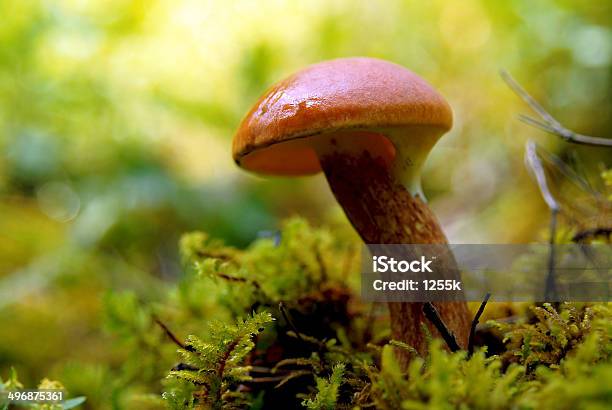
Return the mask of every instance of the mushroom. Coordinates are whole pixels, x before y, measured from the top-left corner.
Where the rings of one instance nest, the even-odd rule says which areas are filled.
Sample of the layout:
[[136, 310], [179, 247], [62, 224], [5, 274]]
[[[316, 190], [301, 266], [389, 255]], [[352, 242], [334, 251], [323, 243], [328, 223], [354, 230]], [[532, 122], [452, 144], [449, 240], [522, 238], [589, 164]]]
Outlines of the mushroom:
[[[435, 216], [428, 207], [421, 189], [420, 172], [427, 155], [437, 141], [452, 126], [452, 111], [443, 97], [421, 78], [399, 65], [373, 58], [345, 58], [323, 62], [307, 67], [273, 86], [257, 102], [243, 120], [233, 140], [233, 158], [240, 167], [261, 174], [292, 176], [309, 175], [323, 171], [331, 189], [353, 226], [366, 244], [445, 244], [447, 240]], [[405, 342], [422, 352], [427, 348], [421, 324], [426, 322], [421, 303], [396, 303], [389, 303], [393, 339]], [[444, 323], [455, 335], [460, 345], [466, 346], [470, 323], [466, 302], [441, 302], [435, 304]], [[405, 366], [409, 358], [399, 352], [400, 360]], [[430, 325], [433, 334], [438, 332]]]

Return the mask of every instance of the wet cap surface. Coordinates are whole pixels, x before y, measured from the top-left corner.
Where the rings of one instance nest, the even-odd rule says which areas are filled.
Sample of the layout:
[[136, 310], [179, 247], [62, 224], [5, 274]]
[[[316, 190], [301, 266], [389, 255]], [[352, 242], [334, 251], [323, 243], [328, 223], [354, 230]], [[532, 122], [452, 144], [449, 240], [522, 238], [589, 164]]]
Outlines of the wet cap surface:
[[401, 66], [381, 60], [369, 58], [347, 58], [327, 61], [307, 67], [273, 86], [260, 98], [243, 120], [234, 138], [233, 145], [233, 159], [242, 167], [260, 173], [292, 175], [311, 174], [321, 170], [308, 137], [324, 133], [351, 130], [364, 130], [425, 126], [440, 129], [440, 135], [452, 127], [452, 112], [444, 98], [420, 77]]

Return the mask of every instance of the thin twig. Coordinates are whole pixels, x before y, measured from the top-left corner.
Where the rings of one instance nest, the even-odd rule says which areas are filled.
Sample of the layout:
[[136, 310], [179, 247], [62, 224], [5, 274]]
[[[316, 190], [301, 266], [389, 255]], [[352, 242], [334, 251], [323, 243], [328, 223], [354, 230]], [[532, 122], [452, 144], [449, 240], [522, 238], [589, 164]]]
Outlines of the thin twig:
[[518, 95], [537, 113], [547, 122], [560, 124], [529, 94], [527, 92], [506, 70], [501, 70], [500, 74], [502, 78], [508, 85]]
[[543, 121], [524, 115], [519, 116], [520, 120], [528, 124], [536, 127], [542, 130], [562, 138], [568, 142], [585, 145], [605, 147], [612, 147], [612, 139], [589, 136], [577, 133], [566, 128], [549, 113], [506, 71], [502, 70], [500, 74], [502, 78], [514, 92], [524, 100], [544, 121]]
[[289, 381], [295, 378], [307, 375], [312, 375], [312, 372], [307, 370], [299, 370], [294, 372], [293, 372], [286, 376], [284, 376], [278, 384], [273, 387], [275, 388], [279, 388], [281, 387]]
[[483, 313], [487, 303], [491, 295], [490, 293], [487, 293], [480, 306], [471, 324], [471, 326], [468, 343], [468, 357], [471, 357], [473, 355], [474, 347], [474, 339], [476, 331], [477, 326], [480, 318]]
[[552, 194], [549, 188], [545, 172], [541, 161], [537, 152], [537, 145], [532, 141], [528, 141], [525, 149], [526, 157], [525, 157], [527, 165], [533, 173], [535, 177], [541, 192], [543, 198], [550, 210], [558, 212], [561, 208], [558, 202]]
[[271, 369], [271, 373], [274, 374], [278, 372], [281, 367], [286, 366], [315, 366], [319, 363], [311, 359], [299, 357], [300, 358], [290, 358], [284, 359], [275, 364], [275, 366]]
[[249, 379], [245, 381], [242, 382], [246, 384], [257, 383], [273, 383], [282, 382], [288, 376], [284, 375], [281, 375], [277, 376], [272, 376], [256, 377], [252, 377]]
[[215, 272], [211, 275], [213, 275], [226, 281], [231, 282], [248, 283], [254, 287], [258, 290], [262, 289], [261, 288], [260, 284], [256, 281], [251, 279], [246, 279], [246, 278], [229, 275], [221, 272]]
[[446, 325], [443, 321], [434, 305], [430, 302], [426, 302], [423, 306], [423, 311], [428, 320], [432, 322], [442, 336], [451, 351], [454, 352], [458, 351], [461, 349], [453, 333]]
[[272, 368], [267, 367], [263, 366], [259, 366], [249, 365], [249, 373], [267, 374], [271, 374], [274, 373]]
[[557, 289], [555, 277], [555, 241], [557, 228], [558, 210], [552, 210], [551, 212], [549, 244], [549, 249], [548, 268], [545, 291], [545, 301], [556, 302], [557, 300]]
[[554, 134], [555, 130], [553, 127], [546, 123], [524, 114], [519, 114], [518, 117], [520, 121], [540, 129], [543, 131]]
[[572, 241], [578, 243], [583, 243], [587, 240], [601, 236], [605, 237], [609, 240], [612, 234], [612, 228], [603, 228], [599, 227], [601, 228], [596, 228], [584, 230], [577, 233], [573, 236]]
[[543, 198], [551, 212], [550, 232], [549, 241], [549, 248], [548, 271], [545, 286], [545, 292], [544, 297], [545, 301], [554, 301], [557, 297], [555, 274], [555, 242], [558, 214], [561, 210], [560, 205], [551, 192], [548, 186], [548, 182], [546, 176], [543, 166], [537, 151], [537, 145], [532, 141], [528, 141], [526, 145], [526, 163], [534, 174]]
[[186, 349], [186, 347], [174, 334], [158, 317], [154, 316], [153, 317], [154, 322], [158, 324], [165, 333], [170, 339], [172, 341], [181, 348]]
[[283, 317], [287, 323], [292, 329], [296, 335], [298, 339], [304, 343], [306, 343], [305, 341], [302, 337], [296, 326], [293, 323], [289, 316], [289, 314], [283, 302], [281, 302], [283, 301], [279, 302], [279, 309]]

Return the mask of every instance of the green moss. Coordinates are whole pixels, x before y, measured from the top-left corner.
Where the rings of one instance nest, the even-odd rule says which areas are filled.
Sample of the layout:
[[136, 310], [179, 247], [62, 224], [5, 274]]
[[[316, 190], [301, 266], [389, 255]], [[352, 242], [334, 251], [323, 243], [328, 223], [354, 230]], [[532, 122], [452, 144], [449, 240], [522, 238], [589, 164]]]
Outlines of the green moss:
[[[170, 371], [169, 377], [177, 378], [183, 381], [188, 385], [201, 386], [198, 396], [202, 405], [215, 409], [240, 408], [250, 403], [248, 395], [242, 393], [236, 390], [236, 386], [241, 382], [251, 379], [248, 372], [252, 369], [243, 363], [248, 354], [254, 349], [255, 345], [252, 339], [265, 330], [264, 326], [274, 320], [269, 313], [258, 313], [232, 325], [219, 322], [212, 322], [209, 326], [209, 337], [205, 341], [196, 336], [189, 336], [185, 343], [185, 347], [179, 351], [186, 369]], [[176, 389], [164, 394], [172, 408], [185, 408], [184, 403], [188, 403], [187, 407], [191, 407], [194, 403], [193, 389], [189, 387], [185, 390], [185, 383], [181, 383], [181, 389]]]
[[[145, 301], [133, 293], [109, 293], [105, 300], [106, 327], [126, 353], [123, 361], [95, 372], [104, 375], [103, 389], [115, 409], [154, 409], [277, 408], [344, 409], [363, 408], [400, 409], [554, 409], [607, 408], [612, 400], [611, 319], [609, 304], [571, 304], [530, 306], [517, 322], [488, 321], [489, 340], [496, 339], [498, 355], [487, 353], [487, 346], [479, 346], [470, 358], [466, 352], [449, 353], [440, 339], [431, 339], [427, 354], [421, 357], [411, 346], [389, 339], [389, 324], [385, 306], [366, 304], [358, 297], [358, 243], [341, 231], [314, 228], [299, 218], [286, 222], [278, 239], [260, 239], [244, 250], [228, 247], [202, 233], [187, 234], [180, 243], [187, 272], [180, 282], [154, 301]], [[395, 357], [396, 349], [408, 350], [413, 358], [406, 372], [401, 370]], [[15, 388], [15, 377], [5, 384], [5, 388]], [[490, 312], [507, 312], [492, 305]]]
[[[227, 310], [235, 314], [255, 307], [279, 320], [260, 334], [258, 341], [242, 358], [258, 364], [260, 372], [270, 368], [269, 374], [251, 376], [251, 382], [270, 376], [278, 382], [268, 384], [246, 383], [247, 396], [242, 403], [270, 404], [287, 390], [298, 399], [292, 403], [314, 409], [375, 407], [385, 409], [457, 409], [556, 408], [559, 398], [565, 398], [568, 408], [596, 407], [609, 401], [610, 333], [610, 311], [607, 305], [563, 304], [559, 310], [548, 304], [530, 307], [531, 314], [518, 323], [489, 322], [498, 330], [505, 349], [501, 355], [489, 356], [484, 346], [468, 359], [466, 352], [449, 353], [438, 339], [432, 340], [428, 354], [422, 358], [408, 345], [387, 338], [388, 319], [383, 311], [377, 313], [360, 301], [355, 284], [346, 285], [347, 272], [356, 269], [355, 243], [339, 247], [340, 242], [330, 231], [313, 228], [298, 218], [287, 223], [281, 233], [280, 244], [268, 239], [258, 241], [244, 251], [226, 247], [200, 233], [187, 235], [182, 242], [185, 260], [193, 263], [197, 280], [220, 282], [228, 286], [221, 291]], [[208, 391], [210, 382], [207, 373], [170, 373], [180, 377], [194, 388], [191, 405], [215, 406]], [[400, 369], [394, 355], [395, 348], [409, 350], [414, 357], [406, 373]], [[190, 360], [194, 353], [181, 351], [185, 361], [214, 374], [219, 365], [218, 359], [204, 363]], [[330, 303], [329, 294], [336, 294], [341, 303]], [[242, 378], [249, 375], [247, 368], [240, 366]], [[240, 385], [228, 383], [226, 393]], [[285, 311], [276, 308], [281, 301], [286, 307]], [[270, 350], [279, 354], [274, 359], [270, 359]], [[236, 300], [228, 295], [243, 295]], [[307, 324], [316, 322], [316, 329]], [[587, 381], [597, 374], [598, 379]], [[216, 347], [222, 349], [226, 342]]]
[[332, 367], [332, 372], [329, 378], [316, 377], [316, 386], [317, 392], [314, 398], [306, 400], [302, 403], [304, 406], [310, 410], [331, 410], [335, 409], [338, 401], [339, 389], [344, 380], [343, 379], [345, 369], [345, 365], [342, 363], [338, 363]]

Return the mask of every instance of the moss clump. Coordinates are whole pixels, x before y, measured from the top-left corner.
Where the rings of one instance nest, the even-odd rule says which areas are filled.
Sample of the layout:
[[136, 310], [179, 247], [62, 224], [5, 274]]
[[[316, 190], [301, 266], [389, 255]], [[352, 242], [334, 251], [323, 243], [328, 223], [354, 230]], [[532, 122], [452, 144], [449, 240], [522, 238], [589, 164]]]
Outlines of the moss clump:
[[196, 401], [204, 407], [218, 409], [241, 408], [251, 403], [248, 396], [235, 387], [242, 382], [253, 380], [249, 374], [251, 367], [244, 365], [245, 359], [255, 346], [253, 339], [260, 333], [264, 331], [264, 326], [274, 320], [269, 313], [259, 313], [240, 321], [232, 326], [219, 322], [211, 322], [209, 330], [210, 337], [205, 341], [194, 335], [188, 337], [184, 347], [179, 351], [183, 361], [181, 367], [170, 372], [169, 376], [174, 377], [193, 386], [202, 386], [196, 393], [188, 386], [188, 392], [191, 396], [186, 396], [183, 389], [167, 392], [164, 396], [172, 408], [180, 409], [193, 406]]
[[[488, 322], [489, 332], [503, 348], [500, 354], [490, 355], [484, 345], [470, 358], [465, 352], [449, 353], [440, 340], [432, 340], [427, 354], [421, 358], [411, 347], [389, 339], [388, 320], [384, 306], [366, 305], [359, 299], [357, 284], [349, 280], [357, 270], [356, 242], [340, 239], [326, 229], [314, 229], [299, 218], [287, 222], [278, 240], [259, 240], [246, 250], [229, 248], [201, 233], [187, 235], [182, 242], [183, 256], [193, 269], [188, 281], [207, 285], [208, 294], [219, 297], [211, 306], [222, 306], [224, 321], [209, 326], [205, 343], [198, 345], [192, 335], [185, 344], [196, 351], [181, 349], [182, 365], [194, 366], [189, 370], [171, 371], [169, 376], [182, 379], [165, 396], [175, 408], [251, 407], [264, 408], [282, 403], [286, 407], [306, 407], [310, 409], [350, 408], [414, 409], [447, 408], [502, 409], [511, 408], [573, 408], [605, 406], [610, 401], [610, 328], [612, 324], [609, 307], [604, 304], [563, 304], [557, 309], [547, 304], [529, 307], [530, 314], [515, 323]], [[251, 341], [232, 364], [239, 377], [217, 380], [227, 349], [232, 346], [232, 331]], [[407, 349], [414, 357], [407, 371], [401, 371], [394, 356], [394, 349]], [[262, 317], [278, 319], [255, 330], [247, 323]], [[246, 321], [235, 319], [252, 311], [258, 313]]]
[[[440, 340], [431, 340], [427, 353], [421, 356], [410, 346], [390, 339], [388, 316], [384, 304], [365, 304], [358, 295], [359, 241], [344, 230], [316, 229], [299, 219], [288, 220], [277, 238], [260, 239], [244, 250], [228, 247], [203, 233], [186, 234], [180, 245], [187, 270], [181, 281], [160, 293], [155, 300], [144, 300], [135, 293], [110, 293], [105, 301], [107, 330], [116, 335], [125, 353], [124, 361], [104, 368], [105, 387], [111, 402], [107, 408], [171, 409], [266, 408], [351, 409], [355, 408], [406, 409], [553, 409], [607, 408], [612, 400], [611, 319], [609, 304], [571, 304], [531, 306], [518, 312], [512, 305], [487, 307], [489, 321], [479, 332], [478, 340], [483, 341], [470, 358], [465, 352], [450, 353]], [[396, 349], [407, 350], [413, 357], [408, 369], [402, 372], [395, 359]], [[516, 318], [512, 323], [495, 317], [495, 313]]]

